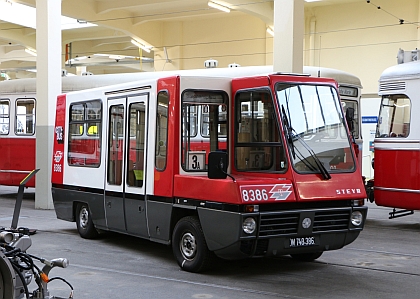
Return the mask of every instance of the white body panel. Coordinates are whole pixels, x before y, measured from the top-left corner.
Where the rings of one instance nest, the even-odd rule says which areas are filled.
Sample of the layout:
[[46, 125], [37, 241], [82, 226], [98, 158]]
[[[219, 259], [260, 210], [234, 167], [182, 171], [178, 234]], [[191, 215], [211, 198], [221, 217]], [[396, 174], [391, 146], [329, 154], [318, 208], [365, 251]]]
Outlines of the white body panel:
[[[106, 167], [107, 155], [107, 141], [109, 114], [103, 112], [102, 128], [101, 153], [101, 162], [100, 166], [96, 168], [90, 167], [85, 167], [69, 166], [67, 160], [68, 154], [67, 139], [65, 140], [64, 155], [65, 161], [63, 175], [63, 182], [67, 185], [83, 186], [85, 187], [103, 189], [106, 184], [106, 175], [107, 171]], [[100, 99], [102, 103], [102, 107], [103, 111], [107, 108], [108, 98], [119, 96], [119, 98], [137, 95], [140, 91], [133, 90], [138, 87], [148, 86], [149, 88], [141, 90], [140, 93], [144, 94], [143, 99], [146, 97], [152, 99], [156, 98], [156, 80], [147, 80], [149, 81], [133, 82], [87, 90], [68, 93], [66, 96], [66, 111], [68, 111], [71, 104], [76, 102]], [[145, 169], [145, 177], [153, 177], [154, 165], [154, 155], [148, 155], [146, 165], [150, 166]], [[148, 147], [147, 151], [154, 153], [155, 134], [148, 134], [147, 141]], [[145, 189], [150, 195], [153, 190], [153, 180], [145, 180]], [[154, 132], [156, 124], [153, 120], [148, 122], [148, 132]], [[149, 108], [149, 115], [156, 115], [156, 106], [153, 101]], [[134, 187], [124, 186], [125, 190], [135, 189], [138, 194], [140, 188]], [[66, 121], [65, 132], [69, 132], [69, 122]], [[113, 187], [108, 187], [108, 190], [117, 191], [117, 189], [113, 190]], [[106, 93], [114, 93], [111, 95], [106, 95]], [[127, 113], [127, 107], [125, 111]]]

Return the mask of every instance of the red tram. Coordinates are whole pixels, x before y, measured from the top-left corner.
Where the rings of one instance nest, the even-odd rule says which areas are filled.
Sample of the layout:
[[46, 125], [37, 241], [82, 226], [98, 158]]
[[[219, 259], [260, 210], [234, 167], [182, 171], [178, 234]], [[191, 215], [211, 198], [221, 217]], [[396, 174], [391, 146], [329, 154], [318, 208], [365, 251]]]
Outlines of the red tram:
[[419, 51], [401, 51], [399, 55], [399, 64], [386, 69], [382, 74], [379, 81], [379, 95], [382, 97], [374, 145], [375, 154], [374, 167], [375, 171], [374, 188], [374, 200], [377, 205], [395, 208], [390, 214], [390, 218], [412, 214], [414, 210], [420, 210], [420, 131], [416, 129], [420, 127], [420, 119], [415, 117], [416, 111], [420, 109], [420, 62], [412, 57], [418, 57]]

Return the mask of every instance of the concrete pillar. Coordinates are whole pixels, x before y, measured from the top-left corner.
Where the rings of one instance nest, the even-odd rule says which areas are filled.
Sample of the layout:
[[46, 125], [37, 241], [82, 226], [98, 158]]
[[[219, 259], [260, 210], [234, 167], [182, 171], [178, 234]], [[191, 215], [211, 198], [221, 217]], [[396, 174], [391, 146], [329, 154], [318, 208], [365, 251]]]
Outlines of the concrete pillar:
[[309, 42], [309, 65], [311, 66], [315, 66], [316, 59], [316, 53], [320, 51], [319, 50], [317, 51], [315, 50], [316, 40], [315, 42], [316, 34], [316, 18], [314, 17], [312, 17], [310, 21], [310, 30], [309, 35], [310, 33]]
[[36, 0], [36, 39], [37, 61], [37, 82], [36, 86], [37, 90], [36, 125], [36, 168], [41, 169], [36, 175], [35, 208], [42, 209], [53, 209], [53, 205], [51, 193], [51, 178], [52, 156], [52, 150], [54, 131], [55, 107], [57, 95], [61, 93], [61, 1], [53, 0]]
[[303, 49], [304, 27], [304, 0], [274, 0], [274, 31], [273, 54], [273, 67], [275, 72], [298, 73], [303, 73]]

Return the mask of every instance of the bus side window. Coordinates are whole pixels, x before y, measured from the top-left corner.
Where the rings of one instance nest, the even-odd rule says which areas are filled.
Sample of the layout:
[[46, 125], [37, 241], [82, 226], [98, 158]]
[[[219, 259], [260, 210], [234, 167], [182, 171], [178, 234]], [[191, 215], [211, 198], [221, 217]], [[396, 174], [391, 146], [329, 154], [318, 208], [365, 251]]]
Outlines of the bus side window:
[[182, 95], [182, 124], [181, 135], [182, 145], [181, 160], [182, 168], [186, 171], [203, 172], [207, 171], [207, 157], [210, 152], [227, 150], [227, 126], [228, 122], [227, 115], [227, 107], [228, 97], [226, 93], [220, 91], [206, 90], [185, 90]]
[[160, 170], [164, 170], [166, 168], [167, 156], [167, 149], [168, 127], [168, 116], [169, 96], [166, 91], [162, 91], [158, 93], [157, 99], [156, 132], [156, 137], [155, 160], [155, 165], [156, 169]]
[[259, 171], [264, 170], [281, 171], [285, 171], [286, 167], [286, 162], [284, 150], [280, 137], [279, 130], [272, 98], [270, 91], [265, 89], [259, 90], [241, 91], [236, 94], [235, 101], [235, 131], [235, 162], [237, 170], [242, 171]]
[[99, 167], [100, 163], [100, 148], [101, 138], [100, 134], [102, 113], [101, 102], [97, 100], [71, 104], [70, 107], [68, 143], [68, 161], [69, 165], [78, 166]]
[[144, 178], [144, 159], [145, 143], [144, 145], [146, 135], [145, 126], [146, 117], [145, 112], [145, 103], [131, 103], [129, 109], [130, 113], [129, 126], [129, 155], [127, 173], [127, 183], [129, 186], [142, 187]]

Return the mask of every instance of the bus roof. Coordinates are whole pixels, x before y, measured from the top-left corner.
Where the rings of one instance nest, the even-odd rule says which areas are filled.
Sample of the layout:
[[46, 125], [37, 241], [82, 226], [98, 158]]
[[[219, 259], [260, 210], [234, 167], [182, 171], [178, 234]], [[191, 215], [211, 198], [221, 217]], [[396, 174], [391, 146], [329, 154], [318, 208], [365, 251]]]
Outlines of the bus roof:
[[395, 65], [388, 68], [383, 71], [380, 77], [379, 82], [385, 81], [396, 80], [415, 79], [420, 78], [420, 61], [411, 61], [413, 62], [409, 62]]
[[[62, 93], [67, 93], [73, 91], [88, 89], [128, 82], [167, 77], [177, 75], [185, 75], [221, 77], [227, 77], [231, 78], [240, 77], [244, 77], [254, 75], [267, 75], [273, 72], [273, 66], [247, 66], [245, 67], [217, 68], [167, 71], [145, 72], [95, 75], [83, 76], [74, 76], [62, 77]], [[337, 81], [340, 85], [344, 84], [356, 87], [362, 87], [359, 78], [349, 73], [335, 69], [320, 67], [304, 66], [303, 73], [315, 77], [321, 77], [332, 78]], [[2, 81], [0, 83], [0, 94], [9, 94], [36, 93], [36, 78], [21, 79]]]
[[[84, 76], [74, 76], [62, 77], [62, 93], [66, 93], [72, 91], [88, 89], [122, 83], [173, 76], [178, 75], [210, 76], [215, 77], [238, 77], [265, 74], [272, 72], [272, 66], [252, 66], [248, 67], [220, 68], [166, 71], [146, 72], [111, 74], [94, 75]], [[26, 78], [25, 79], [21, 79], [2, 81], [0, 83], [0, 94], [29, 93], [36, 93], [36, 78]]]
[[356, 87], [358, 87], [362, 88], [362, 85], [360, 79], [356, 76], [350, 73], [343, 71], [335, 69], [322, 67], [308, 66], [304, 66], [303, 72], [308, 74], [314, 77], [319, 77], [332, 78], [337, 81], [340, 85], [344, 84]]

